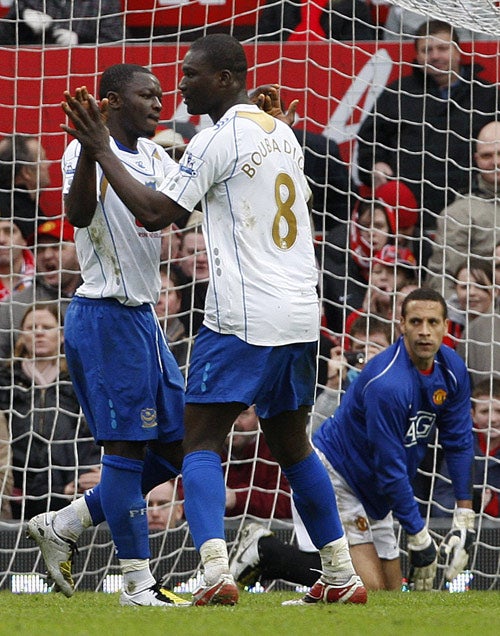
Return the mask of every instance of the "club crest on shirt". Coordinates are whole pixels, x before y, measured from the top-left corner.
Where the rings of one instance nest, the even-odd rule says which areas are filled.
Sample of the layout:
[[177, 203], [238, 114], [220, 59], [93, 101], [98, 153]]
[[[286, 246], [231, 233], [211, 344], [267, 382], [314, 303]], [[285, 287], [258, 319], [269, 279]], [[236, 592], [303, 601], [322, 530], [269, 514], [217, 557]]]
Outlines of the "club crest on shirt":
[[141, 419], [143, 428], [152, 428], [157, 426], [157, 416], [156, 409], [152, 408], [146, 408], [141, 410]]
[[437, 405], [442, 405], [445, 401], [447, 398], [447, 394], [445, 390], [443, 389], [439, 389], [434, 392], [433, 397], [433, 403]]

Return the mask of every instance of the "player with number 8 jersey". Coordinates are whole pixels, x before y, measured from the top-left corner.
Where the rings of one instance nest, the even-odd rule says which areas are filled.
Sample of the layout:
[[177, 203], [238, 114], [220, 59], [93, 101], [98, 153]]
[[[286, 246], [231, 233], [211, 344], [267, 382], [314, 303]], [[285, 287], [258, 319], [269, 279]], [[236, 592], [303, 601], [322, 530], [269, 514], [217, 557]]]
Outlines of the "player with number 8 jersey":
[[[316, 290], [317, 278], [307, 201], [310, 197], [310, 190], [303, 172], [303, 156], [302, 151], [290, 127], [260, 110], [254, 104], [237, 104], [228, 110], [217, 124], [200, 132], [189, 145], [175, 179], [167, 179], [162, 188], [168, 196], [187, 209], [192, 209], [198, 201], [203, 200], [208, 253], [212, 273], [207, 294], [204, 325], [220, 333], [233, 334], [254, 345], [278, 345], [317, 340], [319, 319], [318, 302]], [[231, 303], [220, 302], [220, 298], [231, 298]], [[207, 191], [207, 183], [213, 186]]]
[[216, 34], [194, 41], [184, 60], [180, 89], [190, 115], [208, 114], [215, 125], [195, 135], [187, 148], [176, 175], [169, 175], [159, 189], [178, 205], [190, 211], [201, 200], [204, 215], [203, 224], [210, 269], [204, 323], [197, 336], [190, 364], [186, 394], [183, 478], [186, 517], [203, 565], [205, 582], [193, 595], [193, 605], [235, 604], [239, 595], [230, 571], [224, 532], [225, 491], [219, 452], [235, 418], [246, 407], [254, 403], [267, 443], [283, 470], [294, 492], [294, 500], [322, 557], [323, 574], [310, 596], [297, 602], [366, 602], [366, 590], [353, 568], [329, 478], [306, 435], [307, 414], [314, 398], [317, 345], [319, 330], [319, 303], [316, 287], [318, 281], [308, 209], [311, 194], [303, 170], [303, 153], [289, 125], [259, 109], [247, 96], [246, 84], [247, 63], [242, 45], [230, 36]]

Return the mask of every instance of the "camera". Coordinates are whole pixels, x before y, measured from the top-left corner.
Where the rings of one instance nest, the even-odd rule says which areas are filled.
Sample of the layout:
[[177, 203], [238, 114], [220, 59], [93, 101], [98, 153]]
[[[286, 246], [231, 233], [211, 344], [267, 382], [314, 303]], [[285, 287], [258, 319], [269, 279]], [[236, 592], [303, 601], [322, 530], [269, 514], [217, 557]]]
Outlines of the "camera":
[[360, 364], [364, 364], [366, 360], [365, 352], [347, 352], [343, 354], [347, 361], [350, 366], [354, 366]]

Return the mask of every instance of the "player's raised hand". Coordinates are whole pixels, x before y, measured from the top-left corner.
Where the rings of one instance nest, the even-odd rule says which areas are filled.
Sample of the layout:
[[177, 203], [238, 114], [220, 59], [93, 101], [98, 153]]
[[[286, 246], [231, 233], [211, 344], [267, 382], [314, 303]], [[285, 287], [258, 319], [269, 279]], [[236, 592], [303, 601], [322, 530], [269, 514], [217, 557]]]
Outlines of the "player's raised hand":
[[428, 591], [432, 590], [437, 567], [437, 549], [434, 541], [426, 528], [414, 535], [408, 535], [408, 541], [407, 545], [409, 554], [410, 566], [410, 573], [408, 579], [410, 588], [416, 591]]
[[[89, 99], [91, 96], [86, 86], [83, 86], [76, 89], [74, 98], [84, 106], [84, 108], [89, 109], [90, 105]], [[101, 115], [102, 120], [105, 122], [107, 121], [108, 106], [108, 100], [104, 98], [99, 104], [99, 108]]]
[[441, 543], [439, 550], [440, 556], [446, 560], [447, 564], [445, 572], [445, 577], [448, 581], [452, 580], [465, 569], [468, 562], [470, 550], [476, 538], [475, 527], [475, 514], [472, 509], [464, 508], [456, 508], [454, 511], [452, 527]]
[[291, 126], [294, 124], [297, 107], [299, 100], [293, 100], [285, 111], [280, 95], [280, 86], [276, 84], [261, 85], [252, 91], [249, 96], [254, 103], [265, 112]]
[[61, 102], [61, 107], [74, 127], [61, 123], [60, 128], [77, 139], [78, 139], [87, 152], [91, 154], [94, 158], [101, 149], [109, 146], [109, 132], [105, 125], [104, 117], [107, 111], [107, 100], [102, 100], [100, 106], [91, 94], [87, 91], [86, 87], [77, 88], [73, 97], [68, 90], [64, 92], [65, 101]]

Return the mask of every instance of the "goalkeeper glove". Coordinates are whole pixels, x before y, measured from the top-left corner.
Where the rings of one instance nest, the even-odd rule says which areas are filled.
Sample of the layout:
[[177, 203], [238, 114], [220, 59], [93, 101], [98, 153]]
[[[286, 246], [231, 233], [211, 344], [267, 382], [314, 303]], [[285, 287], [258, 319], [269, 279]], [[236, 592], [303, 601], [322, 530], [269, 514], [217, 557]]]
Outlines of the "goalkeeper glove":
[[24, 23], [36, 34], [40, 34], [44, 31], [51, 26], [53, 20], [51, 16], [43, 12], [31, 9], [25, 9], [22, 15]]
[[455, 508], [453, 518], [452, 527], [441, 543], [439, 551], [441, 556], [446, 559], [447, 565], [445, 572], [445, 578], [450, 581], [463, 571], [468, 562], [469, 556], [469, 552], [475, 540], [476, 535], [474, 527], [475, 518], [475, 514], [472, 509], [464, 508]]
[[409, 584], [411, 589], [418, 591], [427, 591], [432, 590], [437, 567], [437, 549], [434, 541], [425, 527], [415, 535], [408, 535], [407, 548], [408, 546], [410, 565]]

